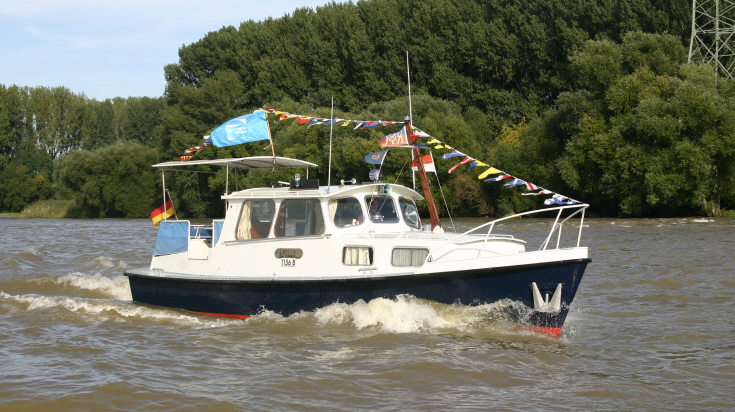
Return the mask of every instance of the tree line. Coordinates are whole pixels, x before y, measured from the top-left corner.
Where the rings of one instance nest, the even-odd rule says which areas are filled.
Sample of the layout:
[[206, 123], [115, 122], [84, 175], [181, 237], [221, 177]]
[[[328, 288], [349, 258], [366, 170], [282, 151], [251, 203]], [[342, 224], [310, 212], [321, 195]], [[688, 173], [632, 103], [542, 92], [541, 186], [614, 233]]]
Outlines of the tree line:
[[[369, 0], [298, 9], [284, 17], [223, 28], [179, 49], [179, 62], [165, 67], [166, 93], [162, 98], [121, 98], [99, 102], [63, 89], [0, 87], [0, 151], [4, 165], [3, 175], [26, 179], [12, 187], [28, 189], [25, 197], [16, 195], [1, 204], [5, 210], [16, 210], [34, 199], [52, 196], [74, 198], [85, 216], [143, 216], [160, 191], [158, 177], [149, 166], [159, 160], [174, 160], [224, 121], [266, 105], [294, 113], [328, 118], [333, 95], [338, 118], [401, 120], [407, 113], [406, 50], [410, 56], [414, 125], [461, 151], [519, 177], [592, 205], [592, 213], [605, 216], [719, 215], [735, 203], [733, 137], [733, 82], [716, 76], [711, 67], [685, 63], [691, 19], [689, 2], [676, 0], [522, 1], [432, 0], [410, 1]], [[537, 207], [539, 198], [478, 179], [479, 169], [446, 172], [456, 162], [438, 160], [438, 180], [432, 178], [437, 197], [446, 199], [445, 215], [499, 215]], [[196, 174], [174, 173], [165, 177], [181, 217], [221, 216], [225, 180], [224, 172], [205, 168]], [[329, 127], [310, 127], [271, 118], [276, 154], [317, 162], [316, 177], [326, 184]], [[362, 159], [392, 129], [335, 127], [332, 178], [365, 180], [369, 167]], [[409, 153], [392, 149], [383, 167], [384, 179], [410, 185]], [[270, 149], [256, 143], [226, 148], [206, 147], [195, 158], [215, 158], [270, 154]], [[270, 185], [294, 173], [255, 171], [238, 177], [238, 186]]]
[[[32, 202], [53, 197], [70, 198], [76, 195], [81, 186], [70, 185], [68, 180], [62, 178], [66, 165], [74, 164], [75, 169], [80, 159], [95, 153], [109, 151], [118, 146], [132, 157], [140, 157], [140, 152], [154, 153], [154, 161], [158, 160], [156, 146], [159, 139], [157, 132], [165, 102], [163, 98], [136, 97], [108, 99], [101, 102], [73, 92], [66, 88], [28, 87], [0, 85], [0, 184], [0, 209], [7, 212], [18, 212]], [[93, 160], [101, 170], [112, 170], [116, 163]], [[113, 209], [113, 217], [130, 215], [127, 209]], [[85, 209], [85, 216], [105, 216], [110, 214]], [[90, 172], [85, 178], [88, 182], [96, 181], [97, 173]], [[143, 164], [137, 164], [138, 173], [143, 172]]]

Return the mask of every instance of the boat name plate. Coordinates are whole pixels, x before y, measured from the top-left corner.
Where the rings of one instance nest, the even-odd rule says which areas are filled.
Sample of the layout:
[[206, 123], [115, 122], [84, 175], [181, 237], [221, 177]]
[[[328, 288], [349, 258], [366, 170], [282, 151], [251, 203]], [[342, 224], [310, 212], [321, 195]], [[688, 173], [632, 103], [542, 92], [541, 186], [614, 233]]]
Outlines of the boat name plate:
[[300, 259], [303, 255], [302, 249], [298, 248], [278, 248], [275, 252], [275, 257], [282, 259]]

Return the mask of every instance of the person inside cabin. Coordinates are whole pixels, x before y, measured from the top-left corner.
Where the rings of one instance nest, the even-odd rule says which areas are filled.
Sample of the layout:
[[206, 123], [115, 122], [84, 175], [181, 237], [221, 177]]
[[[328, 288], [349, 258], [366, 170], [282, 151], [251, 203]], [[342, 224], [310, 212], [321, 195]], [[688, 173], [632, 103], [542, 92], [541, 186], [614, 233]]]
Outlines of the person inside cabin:
[[374, 222], [387, 223], [392, 223], [400, 221], [397, 215], [393, 198], [382, 195], [373, 197], [366, 197], [366, 201], [369, 205], [368, 207], [370, 219]]
[[379, 213], [380, 210], [379, 203], [378, 199], [374, 199], [370, 202], [369, 209], [369, 215], [373, 221], [378, 220], [382, 220], [382, 218]]

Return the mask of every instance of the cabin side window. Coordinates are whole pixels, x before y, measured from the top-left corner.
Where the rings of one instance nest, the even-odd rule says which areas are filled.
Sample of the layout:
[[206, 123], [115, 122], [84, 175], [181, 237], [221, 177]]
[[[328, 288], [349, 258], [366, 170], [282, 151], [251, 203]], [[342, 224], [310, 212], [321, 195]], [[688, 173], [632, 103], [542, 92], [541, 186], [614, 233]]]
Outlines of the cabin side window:
[[373, 265], [373, 250], [371, 247], [355, 246], [348, 246], [343, 248], [343, 263], [346, 265]]
[[393, 248], [391, 263], [394, 266], [422, 266], [426, 260], [429, 253], [428, 249], [422, 248]]
[[406, 198], [400, 197], [399, 200], [400, 207], [405, 223], [410, 227], [418, 229], [421, 229], [421, 223], [418, 211], [414, 201]]
[[320, 203], [318, 199], [286, 199], [281, 202], [274, 231], [276, 237], [284, 237], [314, 235], [324, 234], [324, 222]]
[[399, 220], [393, 199], [388, 196], [366, 196], [366, 202], [368, 205], [368, 215], [373, 222], [380, 223], [391, 223], [398, 222]]
[[268, 237], [273, 219], [275, 208], [275, 204], [273, 200], [249, 200], [244, 202], [241, 207], [240, 217], [238, 223], [236, 233], [236, 240], [242, 240], [264, 238]]
[[334, 199], [329, 202], [329, 211], [330, 217], [337, 228], [355, 225], [358, 225], [364, 222], [364, 216], [363, 211], [358, 199], [354, 198], [342, 198], [340, 199]]

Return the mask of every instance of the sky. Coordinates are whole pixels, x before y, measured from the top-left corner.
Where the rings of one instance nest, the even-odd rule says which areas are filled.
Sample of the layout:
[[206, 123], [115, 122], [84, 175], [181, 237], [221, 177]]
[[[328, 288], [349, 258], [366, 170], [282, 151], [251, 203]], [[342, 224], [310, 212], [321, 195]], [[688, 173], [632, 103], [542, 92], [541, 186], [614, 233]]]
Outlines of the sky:
[[158, 97], [163, 95], [165, 87], [164, 65], [178, 62], [178, 51], [181, 46], [196, 42], [208, 33], [229, 26], [239, 27], [240, 23], [248, 20], [261, 21], [270, 17], [279, 18], [301, 7], [315, 8], [327, 4], [330, 0], [209, 0], [203, 1], [181, 0], [0, 0], [0, 85], [66, 87], [74, 93], [100, 100], [117, 97]]

